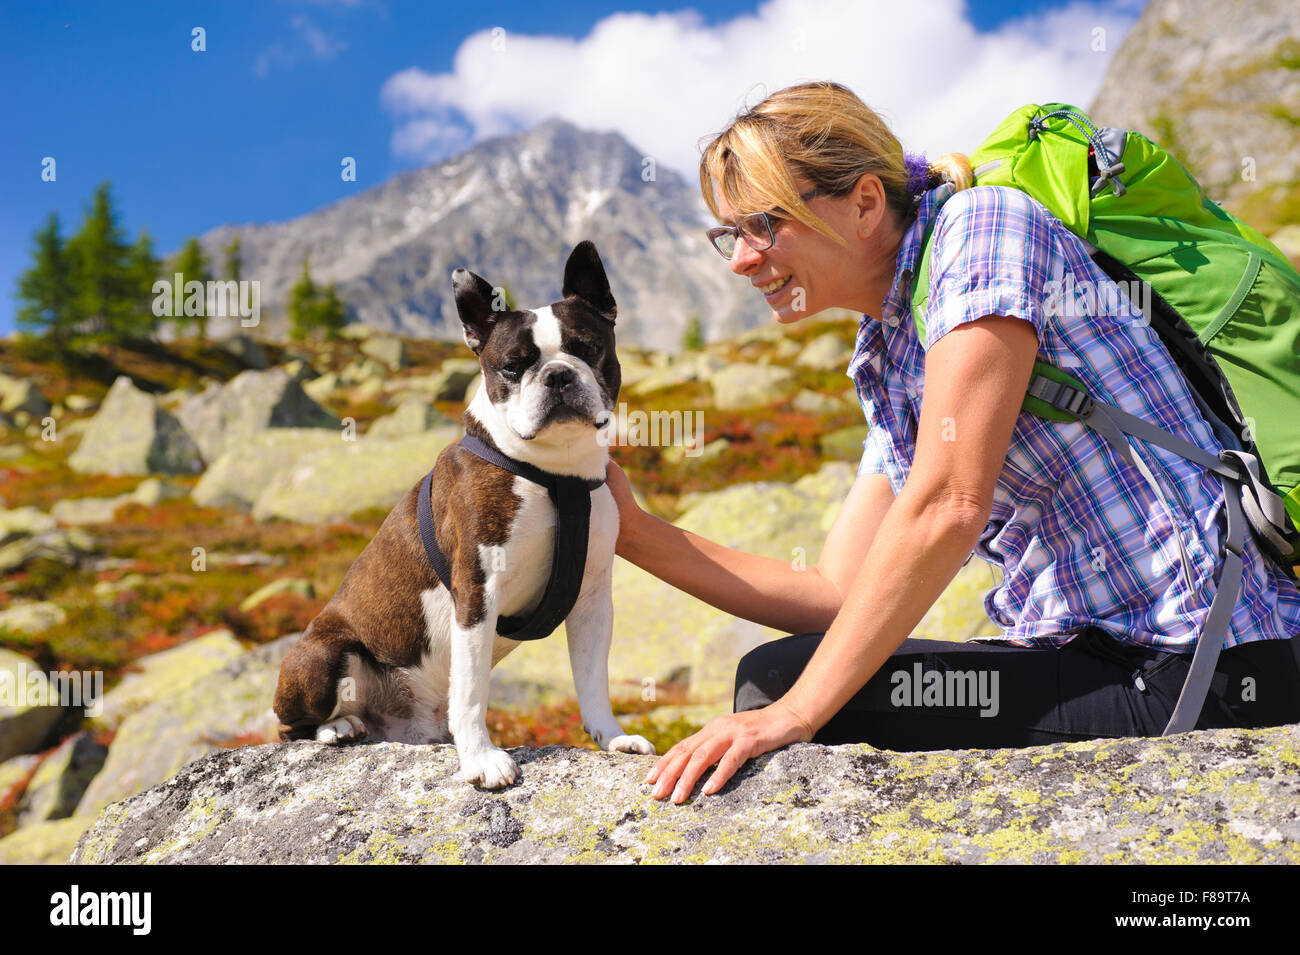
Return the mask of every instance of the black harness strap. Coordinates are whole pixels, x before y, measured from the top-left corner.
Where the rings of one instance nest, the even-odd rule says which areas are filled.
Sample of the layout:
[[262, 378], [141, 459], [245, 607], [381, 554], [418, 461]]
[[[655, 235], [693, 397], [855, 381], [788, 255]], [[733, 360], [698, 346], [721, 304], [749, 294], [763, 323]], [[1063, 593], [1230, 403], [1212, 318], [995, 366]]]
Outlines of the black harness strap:
[[[544, 638], [554, 631], [571, 611], [580, 590], [588, 545], [591, 493], [605, 483], [604, 479], [585, 479], [554, 474], [509, 457], [472, 435], [466, 434], [459, 442], [465, 449], [501, 468], [545, 487], [557, 512], [551, 573], [540, 603], [528, 618], [502, 615], [498, 617], [497, 634], [518, 641]], [[450, 592], [450, 567], [437, 542], [431, 505], [432, 469], [422, 481], [416, 502], [421, 536], [431, 565], [443, 586]]]

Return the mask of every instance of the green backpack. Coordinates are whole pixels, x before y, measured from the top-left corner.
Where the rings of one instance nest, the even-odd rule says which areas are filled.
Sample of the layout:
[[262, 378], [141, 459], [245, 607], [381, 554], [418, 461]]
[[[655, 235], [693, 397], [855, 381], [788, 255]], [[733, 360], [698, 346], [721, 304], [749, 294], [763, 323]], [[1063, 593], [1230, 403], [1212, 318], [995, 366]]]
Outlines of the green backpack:
[[[1224, 569], [1185, 686], [1164, 735], [1195, 727], [1240, 588], [1244, 533], [1251, 531], [1262, 551], [1293, 577], [1292, 565], [1300, 561], [1300, 300], [1300, 274], [1267, 238], [1214, 203], [1174, 157], [1139, 133], [1094, 125], [1082, 111], [1064, 104], [1028, 105], [1011, 113], [971, 156], [977, 184], [1019, 188], [1040, 202], [1082, 241], [1097, 265], [1123, 289], [1137, 289], [1147, 298], [1143, 312], [1191, 386], [1201, 411], [1226, 450], [1219, 458], [1119, 409], [1091, 398], [1077, 378], [1038, 360], [1022, 409], [1058, 421], [1078, 421], [1096, 430], [1164, 498], [1163, 490], [1140, 456], [1131, 455], [1130, 436], [1158, 445], [1217, 473], [1224, 485], [1229, 520]], [[929, 289], [931, 221], [926, 233], [912, 297], [913, 319], [923, 342]], [[1291, 640], [1300, 661], [1300, 640]]]

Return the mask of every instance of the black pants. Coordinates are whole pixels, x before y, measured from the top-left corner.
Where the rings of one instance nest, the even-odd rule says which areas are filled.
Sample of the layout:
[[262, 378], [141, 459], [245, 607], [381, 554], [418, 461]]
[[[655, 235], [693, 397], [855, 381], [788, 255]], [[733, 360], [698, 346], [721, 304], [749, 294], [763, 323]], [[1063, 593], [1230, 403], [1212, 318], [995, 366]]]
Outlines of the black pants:
[[[815, 743], [865, 742], [892, 750], [1018, 747], [1090, 738], [1159, 735], [1167, 724], [1189, 670], [1192, 655], [1163, 652], [1118, 641], [1099, 629], [1087, 629], [1059, 649], [907, 639], [874, 676], [816, 735]], [[1300, 722], [1300, 673], [1291, 641], [1265, 640], [1223, 649], [1197, 728], [1260, 727]], [[761, 645], [742, 658], [737, 670], [734, 710], [760, 709], [784, 695], [802, 672], [824, 633], [801, 633]]]

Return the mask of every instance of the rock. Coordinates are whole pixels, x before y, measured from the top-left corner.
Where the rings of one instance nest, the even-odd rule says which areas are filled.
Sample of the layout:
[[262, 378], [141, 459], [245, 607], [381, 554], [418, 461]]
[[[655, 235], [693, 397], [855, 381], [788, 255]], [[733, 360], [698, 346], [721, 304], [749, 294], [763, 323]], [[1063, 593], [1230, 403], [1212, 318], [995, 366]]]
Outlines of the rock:
[[433, 380], [432, 395], [435, 400], [460, 401], [470, 398], [469, 385], [481, 374], [481, 367], [477, 359], [463, 358], [445, 359], [437, 372], [430, 376]]
[[90, 782], [103, 766], [108, 749], [95, 741], [89, 732], [81, 732], [67, 739], [43, 761], [28, 785], [19, 806], [19, 826], [66, 818], [72, 815]]
[[98, 600], [109, 603], [118, 593], [128, 590], [138, 588], [151, 582], [145, 576], [137, 573], [128, 573], [119, 580], [115, 581], [102, 580], [95, 583], [92, 589], [93, 596]]
[[860, 462], [864, 452], [863, 444], [870, 429], [866, 424], [847, 427], [822, 435], [820, 439], [820, 447], [823, 456], [834, 460]]
[[1210, 199], [1219, 201], [1250, 225], [1268, 234], [1296, 219], [1300, 203], [1300, 85], [1297, 81], [1296, 51], [1300, 49], [1300, 21], [1292, 4], [1230, 0], [1222, 3], [1150, 0], [1114, 52], [1092, 105], [1080, 102], [1095, 123], [1143, 133], [1171, 153], [1201, 185]]
[[107, 809], [83, 835], [71, 857], [73, 863], [297, 864], [368, 863], [908, 863], [1300, 863], [1300, 819], [1289, 808], [1300, 785], [1300, 726], [1260, 730], [1216, 730], [1173, 737], [1079, 741], [1025, 749], [891, 752], [863, 745], [797, 744], [760, 757], [745, 765], [719, 793], [678, 806], [652, 799], [641, 781], [655, 759], [552, 746], [511, 750], [522, 771], [520, 782], [498, 793], [481, 792], [453, 779], [458, 761], [453, 747], [388, 743], [334, 747], [307, 741], [218, 752], [188, 766], [168, 782]]
[[1293, 263], [1300, 263], [1300, 224], [1291, 224], [1283, 227], [1270, 237], [1270, 241]]
[[120, 800], [165, 781], [186, 764], [223, 746], [238, 745], [249, 739], [276, 739], [278, 723], [271, 706], [283, 654], [301, 634], [292, 634], [243, 654], [224, 667], [199, 678], [181, 692], [171, 693], [126, 718], [119, 727], [102, 770], [91, 783], [78, 806], [77, 815], [97, 814], [106, 804]]
[[156, 478], [148, 478], [141, 482], [133, 492], [109, 498], [79, 498], [58, 500], [52, 507], [50, 515], [61, 523], [75, 525], [113, 522], [118, 507], [130, 503], [136, 503], [150, 507], [155, 506], [164, 500], [184, 496], [189, 493], [185, 488]]
[[0, 865], [6, 866], [21, 865], [61, 865], [66, 863], [78, 840], [84, 832], [94, 821], [94, 816], [74, 816], [68, 819], [39, 823], [24, 827], [0, 840]]
[[186, 496], [190, 493], [185, 487], [157, 478], [152, 477], [141, 481], [133, 492], [126, 496], [129, 501], [150, 507], [156, 506], [165, 500], [174, 499]]
[[339, 375], [331, 370], [302, 385], [304, 392], [315, 401], [319, 403], [328, 400], [332, 392], [340, 387]]
[[16, 800], [22, 791], [14, 791], [20, 786], [25, 788], [25, 781], [29, 779], [33, 771], [41, 761], [40, 756], [35, 754], [26, 754], [13, 757], [0, 763], [0, 801]]
[[17, 539], [0, 547], [0, 574], [17, 570], [38, 559], [52, 560], [71, 566], [76, 566], [86, 554], [94, 551], [96, 547], [94, 540], [78, 528], [57, 528]]
[[[300, 384], [320, 377], [320, 373], [305, 359], [298, 358], [286, 362], [283, 366], [286, 373]], [[321, 399], [312, 394], [313, 399], [319, 401]]]
[[[50, 413], [51, 405], [41, 394], [33, 382], [0, 374], [0, 413], [13, 415], [20, 427], [25, 426], [31, 418], [40, 418]], [[19, 413], [25, 414], [28, 420], [18, 420]]]
[[0, 647], [0, 763], [16, 756], [43, 750], [46, 738], [61, 716], [62, 708], [57, 704], [58, 689], [51, 693], [51, 684], [45, 671], [41, 670], [33, 660]]
[[353, 340], [363, 340], [381, 331], [372, 326], [358, 322], [354, 322], [346, 325], [341, 329], [339, 333], [342, 338]]
[[377, 397], [384, 392], [385, 381], [382, 376], [373, 376], [362, 381], [351, 389], [351, 401], [367, 401]]
[[116, 509], [128, 500], [130, 495], [123, 495], [111, 498], [78, 498], [57, 500], [52, 506], [50, 514], [62, 524], [69, 525], [108, 523], [113, 521]]
[[222, 387], [209, 389], [186, 400], [178, 409], [177, 416], [194, 439], [206, 461], [213, 462], [228, 450], [244, 448], [256, 434], [275, 428], [340, 428], [339, 420], [309, 397], [301, 385], [287, 374], [283, 368], [277, 367], [262, 371], [244, 371]]
[[652, 370], [649, 374], [642, 376], [638, 382], [626, 390], [632, 395], [642, 397], [673, 387], [701, 379], [700, 367], [694, 363], [683, 361], [664, 368]]
[[834, 332], [826, 332], [807, 343], [800, 351], [795, 361], [796, 366], [828, 371], [846, 369], [853, 353], [852, 346], [845, 343], [841, 336]]
[[222, 629], [188, 641], [170, 649], [138, 659], [132, 664], [139, 670], [129, 674], [104, 696], [100, 713], [92, 718], [91, 725], [98, 729], [116, 729], [131, 715], [161, 700], [176, 700], [187, 695], [191, 686], [202, 677], [218, 670], [247, 652], [229, 630]]
[[753, 407], [770, 405], [793, 393], [798, 388], [794, 373], [788, 368], [741, 363], [734, 363], [714, 374], [711, 380], [715, 407], [720, 410], [739, 410]]
[[365, 338], [360, 347], [361, 352], [386, 366], [391, 370], [395, 371], [405, 366], [406, 362], [405, 346], [402, 339], [386, 335], [378, 335]]
[[66, 622], [66, 612], [58, 605], [50, 601], [28, 601], [14, 604], [0, 612], [0, 629], [6, 628], [30, 634], [35, 634]]
[[828, 417], [845, 411], [848, 406], [842, 399], [805, 389], [798, 392], [792, 402], [792, 407], [799, 412], [820, 417]]
[[55, 529], [58, 523], [54, 517], [33, 506], [25, 506], [13, 509], [0, 509], [0, 545], [20, 538]]
[[677, 464], [694, 461], [706, 461], [717, 457], [729, 447], [729, 442], [724, 438], [720, 437], [711, 441], [689, 454], [684, 446], [680, 444], [671, 445], [663, 449], [661, 456], [666, 463]]
[[116, 475], [162, 473], [197, 473], [203, 469], [200, 447], [176, 418], [161, 406], [153, 396], [135, 388], [129, 376], [119, 376], [110, 389], [99, 410], [88, 424], [79, 446], [69, 459], [69, 466], [82, 473], [98, 473]]
[[73, 393], [65, 396], [64, 403], [68, 410], [74, 412], [83, 412], [93, 409], [98, 404], [95, 400], [87, 396]]
[[788, 338], [783, 338], [774, 342], [767, 354], [762, 356], [760, 363], [765, 364], [773, 360], [785, 362], [799, 354], [801, 350], [798, 343]]
[[256, 370], [264, 370], [268, 368], [268, 359], [260, 344], [246, 334], [237, 333], [223, 340], [220, 347], [224, 350], [234, 355], [248, 368]]
[[247, 612], [266, 600], [283, 593], [291, 593], [309, 599], [315, 599], [316, 595], [315, 587], [311, 581], [303, 578], [282, 578], [264, 585], [240, 603], [239, 608], [242, 612]]
[[417, 395], [411, 395], [402, 401], [394, 412], [375, 421], [367, 431], [367, 437], [395, 437], [426, 432], [435, 428], [454, 427], [457, 423], [437, 410], [427, 398]]
[[272, 428], [254, 435], [243, 445], [227, 452], [216, 459], [199, 480], [191, 493], [193, 499], [199, 506], [229, 508], [245, 511], [251, 510], [258, 494], [269, 485], [280, 472], [296, 467], [308, 453], [329, 448], [336, 448], [342, 444], [341, 432], [322, 428]]
[[343, 519], [360, 510], [379, 507], [389, 509], [431, 468], [442, 448], [460, 438], [460, 427], [437, 429], [426, 433], [391, 439], [363, 438], [305, 454], [293, 467], [279, 471], [257, 497], [251, 512], [257, 521], [279, 518], [306, 523], [320, 523]]
[[370, 358], [359, 358], [345, 366], [339, 374], [340, 384], [344, 386], [358, 386], [372, 380], [386, 381], [388, 377], [387, 369], [380, 363]]

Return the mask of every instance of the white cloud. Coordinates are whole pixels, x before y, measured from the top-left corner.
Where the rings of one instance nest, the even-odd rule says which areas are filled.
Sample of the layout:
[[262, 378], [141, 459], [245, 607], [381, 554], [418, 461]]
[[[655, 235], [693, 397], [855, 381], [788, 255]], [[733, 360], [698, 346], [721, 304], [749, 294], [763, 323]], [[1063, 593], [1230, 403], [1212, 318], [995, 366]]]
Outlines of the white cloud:
[[550, 116], [561, 116], [585, 128], [620, 131], [637, 147], [692, 179], [698, 162], [700, 140], [725, 126], [738, 110], [787, 85], [813, 78], [841, 81], [884, 116], [906, 147], [934, 156], [947, 151], [971, 151], [1006, 113], [1028, 102], [1064, 101], [1087, 108], [1099, 87], [1108, 61], [1140, 12], [1141, 0], [1083, 2], [1005, 23], [996, 32], [980, 33], [970, 23], [963, 0], [857, 0], [769, 0], [750, 14], [711, 25], [693, 11], [660, 14], [616, 13], [599, 20], [586, 37], [534, 36], [511, 32], [508, 24], [468, 36], [456, 52], [450, 72], [434, 73], [410, 67], [388, 78], [380, 100], [396, 121], [391, 147], [402, 158], [431, 162], [483, 138], [524, 128]]
[[287, 42], [273, 44], [260, 52], [254, 62], [254, 73], [259, 76], [266, 76], [274, 65], [289, 67], [305, 59], [327, 61], [346, 48], [346, 43], [331, 36], [323, 30], [308, 16], [299, 14], [292, 17], [289, 21], [293, 37]]

